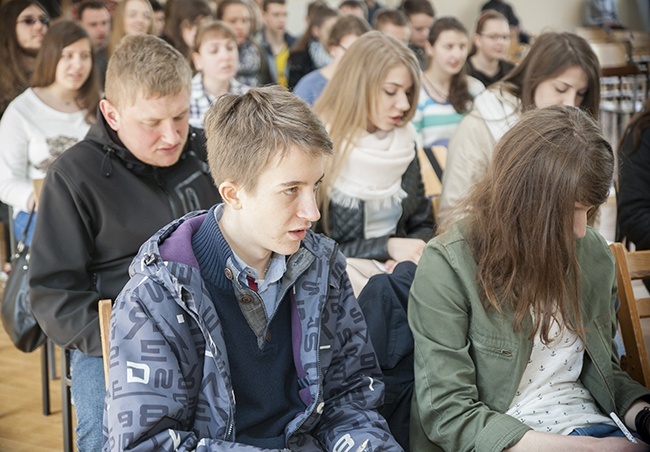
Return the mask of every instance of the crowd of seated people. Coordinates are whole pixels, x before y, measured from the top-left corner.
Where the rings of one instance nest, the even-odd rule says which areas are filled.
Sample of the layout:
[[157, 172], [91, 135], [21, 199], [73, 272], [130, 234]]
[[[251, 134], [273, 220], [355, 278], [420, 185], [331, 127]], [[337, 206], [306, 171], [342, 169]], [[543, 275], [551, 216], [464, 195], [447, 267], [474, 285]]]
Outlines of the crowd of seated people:
[[[587, 41], [569, 32], [545, 32], [535, 37], [525, 57], [516, 66], [505, 57], [511, 32], [506, 16], [489, 8], [471, 29], [455, 17], [436, 17], [430, 0], [406, 0], [389, 9], [374, 1], [310, 2], [302, 37], [287, 32], [287, 0], [166, 0], [79, 1], [55, 20], [37, 0], [7, 0], [0, 8], [0, 83], [0, 200], [11, 207], [14, 236], [28, 230], [31, 257], [29, 283], [33, 313], [49, 339], [70, 352], [78, 450], [301, 450], [362, 451], [439, 450], [641, 450], [650, 440], [650, 393], [621, 370], [614, 340], [616, 281], [612, 258], [603, 238], [586, 224], [588, 215], [607, 199], [618, 157], [620, 235], [641, 249], [647, 248], [648, 107], [630, 123], [617, 155], [598, 128], [600, 65]], [[426, 193], [418, 150], [440, 145], [449, 147], [438, 213]], [[102, 357], [96, 302], [112, 298], [111, 357]], [[42, 194], [36, 204], [33, 180], [44, 179]], [[401, 331], [399, 347], [386, 339], [393, 329]]]

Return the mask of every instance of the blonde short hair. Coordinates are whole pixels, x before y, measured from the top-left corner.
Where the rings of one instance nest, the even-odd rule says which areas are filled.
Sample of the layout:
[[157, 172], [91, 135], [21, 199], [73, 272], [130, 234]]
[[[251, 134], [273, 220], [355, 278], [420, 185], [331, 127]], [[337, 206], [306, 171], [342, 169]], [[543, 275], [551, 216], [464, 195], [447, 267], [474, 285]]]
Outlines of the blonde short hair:
[[185, 88], [189, 93], [192, 76], [192, 72], [188, 62], [180, 52], [161, 39], [152, 35], [139, 35], [135, 36], [125, 36], [109, 61], [106, 74], [105, 89], [105, 98], [118, 109], [124, 106], [133, 104], [138, 94], [146, 98], [160, 97], [179, 94]]
[[243, 189], [252, 193], [256, 191], [258, 177], [277, 154], [282, 158], [292, 149], [298, 149], [313, 157], [328, 155], [332, 154], [332, 143], [323, 124], [307, 104], [284, 88], [277, 86], [271, 86], [262, 88], [254, 88], [242, 95], [226, 94], [213, 104], [205, 118], [205, 130], [207, 142], [208, 163], [216, 186], [227, 180], [235, 182]]

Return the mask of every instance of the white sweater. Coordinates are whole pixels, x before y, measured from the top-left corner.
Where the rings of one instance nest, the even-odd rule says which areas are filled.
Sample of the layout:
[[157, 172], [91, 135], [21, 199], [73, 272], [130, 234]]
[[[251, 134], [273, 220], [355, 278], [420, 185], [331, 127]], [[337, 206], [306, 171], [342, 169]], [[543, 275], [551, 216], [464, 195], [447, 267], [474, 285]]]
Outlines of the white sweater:
[[38, 98], [30, 87], [10, 103], [0, 121], [0, 200], [13, 207], [15, 212], [28, 210], [28, 201], [33, 192], [33, 179], [42, 179], [51, 162], [65, 150], [85, 136], [90, 126], [85, 120], [85, 111], [66, 113], [51, 108]]

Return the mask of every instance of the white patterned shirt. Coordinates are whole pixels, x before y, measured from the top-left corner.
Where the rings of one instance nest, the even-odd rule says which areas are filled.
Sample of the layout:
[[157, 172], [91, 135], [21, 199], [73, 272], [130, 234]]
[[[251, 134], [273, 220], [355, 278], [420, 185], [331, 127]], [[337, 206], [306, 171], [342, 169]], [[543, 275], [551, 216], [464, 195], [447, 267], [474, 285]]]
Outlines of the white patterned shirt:
[[567, 435], [576, 428], [584, 427], [593, 424], [609, 424], [614, 425], [612, 420], [600, 411], [590, 393], [579, 380], [585, 351], [582, 340], [575, 334], [565, 330], [561, 333], [558, 323], [554, 321], [549, 336], [554, 339], [547, 345], [543, 345], [539, 334], [535, 336], [530, 358], [510, 407], [506, 413], [535, 430], [544, 432]]

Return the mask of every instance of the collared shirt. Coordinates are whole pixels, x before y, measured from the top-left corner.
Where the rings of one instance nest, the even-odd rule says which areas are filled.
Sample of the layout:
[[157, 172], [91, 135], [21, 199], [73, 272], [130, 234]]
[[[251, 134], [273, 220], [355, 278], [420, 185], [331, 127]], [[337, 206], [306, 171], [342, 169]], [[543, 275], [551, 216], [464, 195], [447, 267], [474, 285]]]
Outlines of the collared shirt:
[[[242, 285], [249, 286], [248, 277], [252, 277], [257, 284], [257, 292], [260, 296], [264, 304], [267, 315], [267, 319], [271, 319], [277, 307], [279, 300], [277, 299], [280, 285], [280, 281], [286, 271], [286, 261], [285, 256], [273, 253], [269, 262], [264, 280], [260, 279], [257, 270], [247, 265], [233, 250], [233, 263], [238, 271], [238, 280]], [[215, 217], [218, 224], [223, 212], [223, 203], [215, 208]]]
[[[217, 99], [205, 90], [202, 80], [202, 73], [198, 72], [192, 79], [191, 88], [190, 103], [189, 122], [191, 126], [204, 129], [204, 118], [205, 114], [210, 107]], [[241, 83], [234, 78], [231, 78], [229, 92], [231, 94], [244, 94], [251, 88]]]

